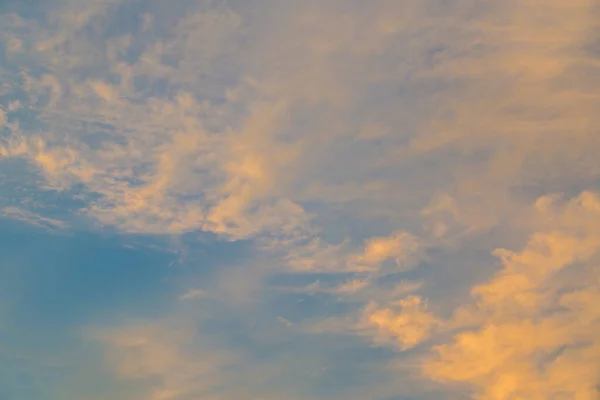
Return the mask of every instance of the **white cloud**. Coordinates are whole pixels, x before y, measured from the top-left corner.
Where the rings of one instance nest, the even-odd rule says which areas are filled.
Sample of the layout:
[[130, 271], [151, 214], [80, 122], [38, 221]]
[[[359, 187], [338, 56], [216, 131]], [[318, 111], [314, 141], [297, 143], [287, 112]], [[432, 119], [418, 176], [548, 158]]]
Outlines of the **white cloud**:
[[196, 299], [205, 298], [208, 294], [206, 291], [198, 289], [190, 289], [178, 298], [182, 301], [184, 301]]

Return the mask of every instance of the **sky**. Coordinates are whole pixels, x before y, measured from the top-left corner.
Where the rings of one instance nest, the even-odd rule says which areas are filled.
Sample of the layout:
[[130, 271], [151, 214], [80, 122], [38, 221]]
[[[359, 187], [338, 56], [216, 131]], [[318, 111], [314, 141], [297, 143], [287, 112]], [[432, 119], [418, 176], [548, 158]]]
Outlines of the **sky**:
[[593, 0], [301, 0], [0, 0], [0, 400], [385, 400], [598, 400], [600, 395], [600, 4]]

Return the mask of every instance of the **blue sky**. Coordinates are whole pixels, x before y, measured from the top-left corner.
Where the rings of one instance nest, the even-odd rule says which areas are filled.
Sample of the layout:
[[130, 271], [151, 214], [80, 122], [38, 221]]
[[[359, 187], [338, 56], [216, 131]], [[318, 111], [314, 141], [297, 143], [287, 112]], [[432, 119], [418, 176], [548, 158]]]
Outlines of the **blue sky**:
[[0, 299], [0, 400], [259, 400], [597, 399], [600, 382], [600, 175], [598, 9], [593, 1], [341, 0], [172, 0], [85, 0], [0, 1]]

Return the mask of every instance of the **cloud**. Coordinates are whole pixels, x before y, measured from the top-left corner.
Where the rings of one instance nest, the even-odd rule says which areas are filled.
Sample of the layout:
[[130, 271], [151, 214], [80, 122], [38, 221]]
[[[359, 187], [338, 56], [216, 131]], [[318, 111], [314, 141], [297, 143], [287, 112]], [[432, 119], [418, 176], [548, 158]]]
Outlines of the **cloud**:
[[[343, 21], [338, 21], [334, 10], [312, 1], [299, 9], [289, 4], [282, 12], [265, 13], [251, 26], [243, 25], [253, 14], [243, 7], [174, 8], [173, 14], [163, 16], [173, 22], [157, 41], [147, 23], [138, 31], [134, 24], [124, 32], [107, 30], [120, 11], [131, 13], [121, 2], [95, 5], [85, 10], [74, 0], [68, 13], [51, 12], [48, 24], [30, 22], [25, 33], [11, 31], [17, 23], [8, 24], [7, 35], [26, 38], [39, 52], [10, 58], [16, 63], [28, 62], [45, 67], [40, 71], [24, 71], [24, 89], [44, 128], [43, 136], [27, 131], [27, 142], [43, 138], [44, 152], [28, 146], [23, 153], [7, 152], [7, 156], [24, 158], [35, 164], [54, 188], [65, 190], [82, 184], [92, 200], [81, 211], [103, 223], [131, 233], [178, 233], [197, 230], [211, 231], [233, 238], [257, 237], [266, 232], [287, 235], [308, 229], [302, 201], [337, 202], [348, 196], [369, 204], [364, 187], [380, 191], [379, 197], [390, 198], [386, 177], [372, 180], [364, 162], [349, 164], [344, 154], [359, 152], [369, 141], [351, 139], [365, 129], [342, 123], [345, 118], [357, 113], [366, 126], [372, 126], [378, 115], [363, 115], [366, 88], [392, 82], [393, 63], [382, 66], [383, 70], [371, 75], [371, 54], [395, 51], [391, 37], [402, 30], [406, 12], [418, 12], [416, 4], [402, 7], [383, 1], [368, 7], [349, 8]], [[362, 160], [375, 158], [369, 149]], [[150, 4], [143, 21], [154, 11]], [[382, 130], [389, 130], [389, 124], [384, 121]], [[194, 46], [202, 37], [203, 47]], [[92, 138], [85, 127], [95, 131]], [[366, 24], [372, 29], [358, 28]]]
[[182, 301], [197, 299], [206, 297], [208, 293], [203, 290], [197, 289], [190, 289], [178, 298]]
[[[581, 190], [592, 185], [597, 177], [597, 162], [588, 149], [599, 147], [598, 136], [586, 121], [594, 120], [593, 111], [600, 99], [579, 85], [582, 70], [597, 64], [597, 58], [587, 50], [597, 27], [593, 16], [597, 12], [590, 1], [568, 2], [552, 1], [541, 3], [512, 2], [489, 5], [467, 29], [476, 39], [458, 55], [445, 58], [434, 68], [436, 76], [444, 77], [451, 76], [465, 84], [455, 92], [453, 101], [447, 104], [448, 118], [432, 120], [432, 128], [412, 140], [411, 147], [418, 154], [455, 155], [462, 158], [464, 167], [460, 167], [457, 157], [452, 162], [455, 173], [453, 193], [460, 203], [468, 203], [467, 215], [489, 226], [500, 223], [496, 215], [509, 215], [522, 206], [512, 194], [518, 191], [532, 197], [575, 180]], [[590, 85], [595, 86], [595, 79], [590, 79]]]
[[28, 224], [42, 228], [49, 231], [55, 231], [59, 230], [63, 231], [68, 228], [68, 224], [63, 221], [38, 215], [26, 210], [15, 207], [4, 207], [0, 209], [0, 215], [3, 217], [24, 222]]
[[362, 266], [358, 268], [369, 269], [380, 265], [386, 261], [391, 260], [400, 268], [406, 268], [403, 264], [411, 259], [420, 247], [417, 239], [413, 236], [405, 232], [398, 232], [386, 237], [376, 237], [370, 238], [365, 242], [363, 252], [352, 257], [352, 262]]
[[[354, 7], [337, 1], [331, 8], [312, 2], [262, 13], [253, 24], [250, 10], [240, 6], [175, 8], [164, 15], [171, 25], [142, 23], [155, 13], [153, 4], [139, 16], [140, 24], [116, 33], [108, 31], [109, 22], [121, 11], [132, 13], [119, 2], [96, 5], [85, 11], [76, 5], [68, 14], [53, 13], [50, 24], [31, 25], [24, 34], [11, 31], [17, 23], [8, 24], [7, 36], [25, 38], [43, 51], [27, 61], [50, 66], [43, 72], [26, 72], [26, 92], [48, 130], [43, 134], [44, 152], [28, 146], [23, 152], [4, 152], [12, 157], [23, 157], [35, 164], [56, 189], [83, 184], [91, 199], [81, 211], [105, 224], [133, 233], [179, 233], [203, 229], [236, 239], [264, 235], [298, 237], [323, 228], [325, 216], [339, 222], [343, 217], [331, 212], [331, 204], [341, 204], [362, 224], [386, 216], [390, 226], [371, 235], [384, 235], [413, 220], [404, 214], [418, 213], [444, 187], [460, 212], [460, 223], [468, 227], [490, 226], [518, 206], [507, 194], [510, 186], [523, 184], [518, 171], [543, 180], [544, 160], [562, 146], [549, 143], [539, 147], [543, 125], [523, 122], [522, 127], [532, 126], [528, 134], [512, 134], [507, 122], [556, 111], [561, 121], [577, 120], [564, 96], [552, 96], [555, 86], [570, 67], [587, 59], [568, 52], [582, 42], [593, 21], [586, 18], [586, 2], [561, 7], [557, 2], [519, 5], [518, 10], [536, 10], [566, 27], [560, 36], [538, 21], [520, 21], [519, 15], [535, 15], [514, 10], [506, 4], [478, 8], [460, 0], [444, 6], [435, 2], [377, 3]], [[594, 137], [581, 133], [564, 157], [582, 157]], [[404, 97], [382, 89], [388, 87], [429, 101], [405, 104]], [[464, 154], [478, 166], [476, 177], [453, 154]], [[447, 218], [431, 226], [434, 237], [449, 228]], [[529, 111], [526, 117], [507, 113], [505, 103]], [[587, 111], [595, 100], [590, 96], [574, 98]], [[555, 67], [536, 70], [527, 67], [555, 59]], [[82, 133], [83, 123], [95, 127], [94, 139]], [[318, 216], [304, 208], [309, 201], [318, 204]], [[473, 15], [461, 28], [452, 22]], [[544, 40], [540, 43], [531, 39], [533, 30]], [[564, 49], [553, 53], [553, 39]], [[365, 131], [374, 129], [382, 134], [364, 136]], [[485, 186], [491, 195], [473, 192]], [[552, 137], [568, 139], [567, 133], [555, 133]], [[335, 17], [342, 8], [347, 11], [341, 20]], [[476, 112], [471, 105], [479, 104], [484, 112]], [[102, 31], [110, 40], [98, 40]], [[204, 47], [194, 45], [201, 36]], [[515, 152], [499, 151], [514, 146]], [[406, 171], [419, 171], [414, 178]], [[438, 89], [427, 88], [435, 81]], [[434, 11], [447, 6], [443, 14]], [[526, 71], [521, 78], [514, 71]], [[27, 131], [28, 141], [36, 139]]]
[[432, 313], [427, 310], [427, 302], [419, 296], [409, 296], [400, 300], [393, 304], [393, 308], [380, 308], [375, 304], [369, 305], [365, 311], [365, 317], [366, 323], [376, 328], [378, 336], [392, 338], [397, 341], [402, 350], [406, 350], [415, 346], [428, 339], [431, 335], [436, 327], [440, 322]]
[[[75, 214], [122, 233], [192, 238], [213, 234], [221, 240], [251, 242], [254, 257], [236, 268], [217, 271], [219, 290], [250, 314], [288, 294], [327, 293], [328, 303], [314, 308], [332, 314], [313, 324], [322, 331], [365, 335], [392, 342], [394, 348], [419, 352], [436, 342], [434, 357], [425, 356], [424, 375], [438, 382], [459, 383], [473, 389], [480, 398], [593, 397], [598, 349], [593, 333], [596, 327], [598, 219], [598, 104], [597, 10], [591, 0], [486, 2], [429, 0], [349, 2], [340, 0], [229, 2], [191, 1], [170, 3], [70, 0], [37, 15], [0, 14], [0, 35], [5, 43], [1, 73], [0, 152], [2, 167], [18, 169], [18, 189], [3, 185], [3, 197], [16, 199], [20, 206], [2, 209], [10, 217], [46, 226], [59, 226], [50, 214], [52, 200], [26, 201], [51, 191], [77, 201]], [[178, 344], [197, 341], [194, 335], [151, 326], [102, 335], [116, 371], [131, 379], [158, 380], [147, 395], [159, 399], [212, 395], [211, 380], [224, 385], [237, 377], [221, 373], [231, 365], [217, 356], [213, 364]], [[266, 282], [282, 274], [295, 282], [273, 295]], [[180, 300], [196, 299], [204, 293], [193, 289], [181, 295]], [[486, 258], [493, 248], [500, 265], [489, 265]]]
[[93, 330], [88, 333], [89, 337], [98, 340], [107, 346], [107, 357], [120, 379], [155, 382], [144, 386], [147, 391], [142, 397], [154, 400], [179, 399], [194, 396], [205, 396], [209, 398], [216, 398], [211, 392], [218, 388], [224, 381], [224, 370], [229, 365], [235, 365], [239, 363], [235, 356], [206, 348], [195, 354], [184, 351], [185, 347], [190, 345], [194, 334], [189, 329], [175, 326], [168, 328], [159, 323], [126, 326], [115, 330]]
[[[475, 285], [471, 290], [472, 301], [459, 305], [448, 319], [440, 318], [427, 309], [427, 299], [412, 294], [383, 306], [372, 302], [363, 311], [360, 334], [366, 334], [377, 343], [395, 346], [404, 351], [424, 343], [438, 343], [430, 346], [431, 354], [417, 354], [409, 363], [418, 363], [424, 377], [443, 383], [459, 383], [472, 388], [472, 397], [491, 400], [513, 398], [543, 399], [559, 397], [583, 399], [595, 399], [598, 394], [598, 363], [600, 359], [600, 343], [596, 333], [599, 329], [600, 276], [598, 270], [600, 243], [600, 196], [592, 192], [585, 192], [567, 201], [556, 195], [540, 197], [531, 208], [532, 216], [544, 230], [532, 234], [521, 251], [497, 249], [492, 253], [500, 259], [502, 268], [486, 282]], [[338, 324], [344, 325], [352, 322], [339, 320]]]
[[[437, 356], [424, 363], [424, 373], [434, 380], [468, 383], [477, 390], [476, 398], [501, 399], [516, 397], [544, 399], [560, 396], [572, 398], [591, 399], [597, 397], [599, 349], [600, 343], [595, 332], [599, 330], [597, 302], [600, 298], [600, 285], [597, 253], [600, 247], [597, 225], [600, 220], [600, 201], [597, 195], [587, 192], [550, 212], [545, 211], [548, 218], [567, 223], [568, 227], [533, 234], [524, 249], [518, 252], [501, 249], [494, 252], [501, 258], [503, 267], [490, 281], [474, 287], [472, 291], [474, 303], [456, 309], [454, 319], [445, 323], [458, 329], [450, 342], [434, 347]], [[543, 197], [536, 203], [538, 207], [548, 199]], [[572, 219], [575, 215], [586, 218], [578, 221]]]
[[[173, 233], [202, 229], [243, 237], [261, 230], [260, 222], [245, 215], [258, 190], [264, 189], [256, 169], [258, 157], [249, 151], [237, 137], [257, 135], [253, 130], [267, 128], [274, 121], [271, 106], [247, 105], [255, 108], [240, 131], [220, 123], [219, 130], [231, 133], [218, 136], [208, 134], [201, 114], [228, 113], [229, 103], [218, 112], [210, 101], [198, 102], [188, 92], [198, 84], [195, 67], [224, 51], [219, 46], [237, 28], [237, 16], [229, 10], [194, 12], [175, 26], [174, 38], [149, 47], [134, 64], [124, 63], [122, 58], [133, 44], [130, 35], [112, 37], [107, 43], [97, 42], [97, 37], [84, 33], [93, 22], [114, 16], [119, 9], [118, 1], [79, 11], [77, 5], [67, 13], [50, 14], [57, 24], [30, 30], [31, 38], [52, 70], [38, 76], [26, 73], [29, 101], [37, 105], [39, 119], [54, 127], [63, 126], [63, 131], [52, 130], [38, 138], [12, 139], [12, 147], [3, 152], [5, 156], [22, 157], [33, 162], [56, 188], [65, 190], [80, 183], [98, 199], [87, 206], [85, 212], [105, 224], [115, 225], [128, 232]], [[134, 79], [147, 79], [150, 83], [167, 78], [170, 87], [179, 92], [172, 102], [167, 92], [148, 97], [145, 88], [132, 84]], [[118, 79], [110, 83], [106, 76], [92, 80], [73, 72], [78, 68], [96, 68], [104, 66]], [[81, 123], [95, 125], [99, 131], [100, 145], [93, 146], [86, 136], [77, 134]], [[206, 45], [200, 53], [194, 50], [192, 59], [186, 60], [187, 48], [201, 34]], [[161, 62], [160, 57], [171, 55], [181, 59], [178, 73]], [[71, 52], [70, 48], [89, 48], [85, 56]], [[137, 36], [138, 44], [145, 47], [151, 38]], [[211, 53], [205, 37], [212, 37], [215, 45]], [[44, 143], [42, 148], [26, 145], [33, 141]], [[281, 201], [260, 207], [281, 207]], [[220, 94], [225, 95], [228, 87], [219, 87]], [[188, 184], [192, 179], [197, 181], [192, 187]], [[44, 102], [49, 91], [49, 101]]]
[[338, 294], [342, 295], [347, 294], [352, 294], [357, 292], [366, 287], [368, 283], [364, 280], [353, 279], [345, 282], [339, 286], [332, 289], [332, 292]]
[[279, 381], [290, 381], [290, 374], [295, 374], [295, 369], [290, 365], [288, 356], [268, 357], [252, 348], [246, 348], [239, 343], [235, 346], [227, 346], [227, 338], [237, 336], [234, 332], [216, 330], [210, 323], [215, 321], [212, 316], [201, 313], [171, 315], [150, 320], [125, 321], [112, 327], [88, 326], [85, 330], [85, 338], [102, 346], [104, 350], [105, 364], [119, 382], [126, 382], [131, 390], [127, 399], [180, 400], [195, 398], [221, 400], [231, 400], [240, 398], [274, 400], [296, 400], [307, 398], [297, 394], [298, 386], [292, 379], [292, 385], [282, 390]]
[[368, 237], [364, 239], [362, 245], [353, 248], [348, 239], [336, 245], [327, 243], [318, 236], [307, 243], [297, 243], [286, 256], [286, 260], [293, 270], [301, 272], [348, 273], [363, 273], [380, 274], [403, 271], [413, 268], [422, 255], [422, 249], [418, 239], [409, 233], [400, 231], [401, 232], [393, 232], [388, 236], [380, 236]]
[[308, 285], [301, 287], [289, 287], [280, 289], [285, 292], [292, 293], [309, 294], [324, 293], [343, 296], [344, 295], [353, 295], [365, 288], [369, 285], [369, 278], [363, 279], [349, 279], [339, 284], [327, 285], [323, 285], [320, 281], [316, 281]]

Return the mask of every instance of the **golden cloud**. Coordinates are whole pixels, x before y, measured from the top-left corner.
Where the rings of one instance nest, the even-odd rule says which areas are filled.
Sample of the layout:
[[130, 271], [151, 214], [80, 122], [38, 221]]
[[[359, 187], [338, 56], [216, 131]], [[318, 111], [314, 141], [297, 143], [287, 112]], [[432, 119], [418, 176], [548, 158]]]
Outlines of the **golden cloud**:
[[[589, 400], [597, 398], [600, 368], [600, 308], [600, 271], [597, 253], [600, 248], [600, 237], [597, 226], [600, 222], [600, 197], [587, 192], [555, 210], [548, 216], [564, 223], [563, 227], [552, 231], [535, 233], [521, 252], [498, 250], [494, 253], [501, 257], [503, 268], [487, 283], [474, 287], [472, 291], [474, 303], [460, 307], [446, 324], [456, 330], [451, 342], [434, 347], [437, 356], [426, 361], [423, 367], [426, 375], [432, 379], [447, 382], [457, 382], [472, 385], [477, 391], [476, 397], [490, 400], [567, 398]], [[586, 216], [585, 221], [581, 220], [574, 224], [568, 218], [573, 215]]]

